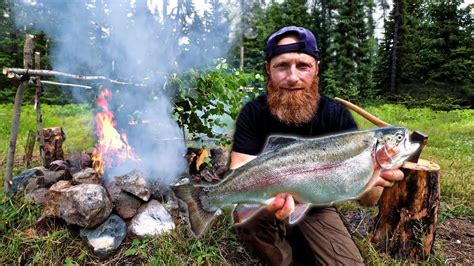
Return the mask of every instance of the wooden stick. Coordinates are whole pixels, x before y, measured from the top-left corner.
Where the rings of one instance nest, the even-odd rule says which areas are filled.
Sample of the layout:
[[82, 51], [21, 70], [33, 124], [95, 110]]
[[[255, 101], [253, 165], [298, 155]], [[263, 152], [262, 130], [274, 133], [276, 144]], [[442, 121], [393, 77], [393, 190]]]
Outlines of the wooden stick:
[[73, 79], [93, 81], [96, 80], [100, 80], [109, 82], [113, 84], [120, 85], [126, 85], [130, 86], [130, 85], [138, 87], [147, 87], [147, 84], [137, 84], [114, 80], [104, 76], [86, 76], [61, 72], [57, 71], [49, 70], [31, 69], [11, 68], [3, 68], [3, 74], [11, 78], [15, 77], [15, 74], [20, 75], [26, 75], [46, 77], [55, 77], [59, 76]]
[[[23, 98], [24, 93], [28, 86], [28, 80], [23, 80], [20, 84], [18, 88], [16, 93], [14, 106], [13, 115], [11, 126], [9, 143], [7, 155], [6, 170], [4, 182], [4, 187], [5, 195], [10, 196], [11, 194], [12, 176], [14, 164], [14, 159], [17, 139], [20, 119], [21, 109], [21, 105]], [[23, 53], [24, 53], [24, 58], [23, 62], [26, 69], [32, 68], [32, 63], [33, 35], [26, 34], [25, 41]]]
[[[40, 101], [42, 90], [42, 84], [40, 78], [41, 77], [36, 77], [35, 83], [36, 87], [35, 94], [35, 101], [34, 106], [36, 110], [37, 118], [37, 128], [39, 140], [39, 148], [41, 159], [42, 157], [43, 166], [46, 167], [45, 153], [44, 144], [45, 146], [45, 141], [43, 129], [43, 124], [41, 108], [41, 99]], [[35, 69], [40, 69], [40, 52], [35, 52]]]
[[92, 89], [92, 87], [90, 86], [76, 84], [64, 83], [49, 81], [41, 80], [40, 82], [43, 84], [58, 86], [73, 87], [75, 87], [87, 89]]
[[380, 119], [373, 115], [356, 105], [350, 102], [337, 97], [333, 98], [342, 104], [349, 109], [354, 111], [366, 119], [370, 122], [379, 127], [384, 127], [391, 126], [390, 124]]

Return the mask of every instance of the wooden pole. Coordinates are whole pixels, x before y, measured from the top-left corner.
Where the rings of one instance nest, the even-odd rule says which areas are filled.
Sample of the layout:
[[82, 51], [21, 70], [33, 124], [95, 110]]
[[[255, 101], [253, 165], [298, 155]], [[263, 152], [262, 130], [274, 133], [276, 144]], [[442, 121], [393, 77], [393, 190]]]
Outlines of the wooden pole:
[[87, 76], [72, 74], [56, 71], [50, 70], [34, 69], [8, 68], [3, 68], [3, 74], [7, 75], [10, 78], [14, 78], [16, 73], [18, 75], [23, 75], [27, 74], [32, 76], [51, 77], [61, 77], [80, 80], [93, 81], [105, 81], [115, 85], [121, 85], [141, 87], [146, 87], [149, 85], [143, 84], [130, 83], [116, 80], [103, 76]]
[[[4, 183], [5, 193], [6, 195], [10, 195], [10, 190], [12, 182], [12, 176], [14, 164], [14, 159], [19, 126], [21, 110], [21, 106], [23, 98], [24, 93], [28, 86], [28, 78], [26, 78], [21, 81], [16, 93], [14, 105], [13, 116], [11, 126], [10, 136], [8, 150], [7, 154], [6, 171]], [[25, 69], [30, 69], [32, 66], [33, 35], [26, 34], [25, 41], [23, 53], [24, 57], [23, 63]]]
[[[44, 136], [42, 118], [41, 105], [40, 98], [42, 91], [42, 84], [39, 76], [35, 78], [36, 91], [35, 89], [35, 98], [34, 96], [35, 101], [34, 106], [36, 110], [37, 118], [37, 128], [39, 140], [39, 150], [41, 158], [42, 158], [43, 166], [47, 166], [46, 164], [44, 146], [44, 141], [45, 143]], [[40, 69], [40, 52], [35, 52], [35, 69]]]

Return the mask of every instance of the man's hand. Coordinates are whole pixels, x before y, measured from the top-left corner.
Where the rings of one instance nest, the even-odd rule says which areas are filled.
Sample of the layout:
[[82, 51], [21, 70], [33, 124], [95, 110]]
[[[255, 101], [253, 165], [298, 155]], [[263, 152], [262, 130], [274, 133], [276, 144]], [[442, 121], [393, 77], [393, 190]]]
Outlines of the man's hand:
[[388, 187], [389, 187], [393, 186], [395, 181], [401, 181], [404, 177], [404, 176], [403, 172], [399, 169], [383, 169], [380, 174], [381, 179], [380, 177], [379, 179], [375, 184], [375, 186]]
[[383, 169], [380, 174], [380, 178], [376, 182], [374, 187], [369, 190], [358, 199], [359, 203], [364, 206], [372, 206], [376, 204], [382, 194], [384, 187], [389, 187], [393, 186], [395, 181], [401, 181], [404, 177], [403, 172], [399, 169]]
[[267, 206], [266, 208], [270, 211], [275, 213], [275, 217], [279, 220], [281, 221], [285, 219], [294, 211], [295, 207], [295, 202], [292, 196], [292, 195], [285, 193], [281, 193], [276, 195], [274, 201]]

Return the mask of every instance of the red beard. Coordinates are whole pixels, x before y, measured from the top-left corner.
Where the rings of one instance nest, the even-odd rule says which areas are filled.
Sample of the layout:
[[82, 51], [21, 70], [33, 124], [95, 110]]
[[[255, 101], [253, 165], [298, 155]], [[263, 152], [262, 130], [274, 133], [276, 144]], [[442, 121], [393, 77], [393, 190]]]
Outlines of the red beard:
[[320, 96], [318, 88], [319, 80], [318, 76], [316, 74], [310, 85], [302, 90], [294, 92], [288, 92], [275, 86], [272, 81], [270, 76], [267, 86], [267, 99], [271, 113], [282, 122], [288, 125], [298, 125], [310, 122], [316, 114], [317, 108], [319, 102]]

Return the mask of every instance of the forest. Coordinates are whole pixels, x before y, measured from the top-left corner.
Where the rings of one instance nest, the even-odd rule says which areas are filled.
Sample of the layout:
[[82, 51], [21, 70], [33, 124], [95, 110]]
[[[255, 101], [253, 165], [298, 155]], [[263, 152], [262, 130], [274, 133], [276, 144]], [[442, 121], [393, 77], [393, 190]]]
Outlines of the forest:
[[[111, 78], [136, 81], [153, 80], [155, 88], [163, 85], [163, 76], [184, 75], [194, 70], [212, 69], [217, 58], [227, 59], [230, 69], [237, 69], [248, 74], [263, 73], [263, 56], [266, 38], [277, 28], [287, 25], [300, 25], [315, 32], [322, 55], [320, 66], [321, 79], [320, 88], [323, 93], [332, 96], [341, 96], [354, 101], [383, 100], [417, 106], [429, 106], [438, 109], [468, 108], [473, 106], [473, 71], [474, 47], [472, 6], [460, 1], [417, 1], [409, 0], [377, 1], [364, 0], [347, 2], [341, 1], [261, 1], [220, 1], [214, 0], [208, 1], [206, 11], [198, 12], [195, 2], [188, 0], [178, 0], [174, 7], [167, 1], [158, 1], [155, 12], [151, 12], [145, 1], [137, 1], [135, 6], [126, 5], [127, 0], [118, 5], [107, 7], [106, 2], [98, 1], [96, 7], [75, 13], [83, 19], [83, 29], [73, 30], [74, 25], [61, 22], [66, 20], [70, 12], [79, 10], [72, 3], [52, 4], [48, 1], [26, 8], [16, 1], [3, 0], [0, 5], [3, 15], [0, 19], [0, 66], [5, 67], [20, 67], [22, 60], [22, 48], [25, 33], [37, 33], [36, 50], [42, 53], [42, 68], [63, 71], [72, 70], [81, 75], [105, 75]], [[148, 42], [147, 52], [153, 49], [151, 61], [144, 53], [125, 57], [113, 45], [122, 40], [122, 32], [141, 32], [133, 39], [124, 42]], [[68, 97], [72, 92], [66, 89], [46, 88], [43, 96], [45, 103], [62, 104], [75, 102], [74, 98]], [[0, 102], [11, 102], [16, 89], [15, 81], [1, 75], [0, 80]], [[133, 65], [145, 60], [154, 62], [146, 64], [146, 69], [136, 68], [140, 71], [124, 71], [124, 65]], [[62, 59], [54, 58], [58, 48], [70, 53]], [[248, 86], [264, 87], [263, 80], [253, 79]], [[135, 45], [128, 43], [119, 48], [133, 50]], [[67, 34], [58, 34], [58, 24], [62, 25]], [[123, 21], [114, 25], [106, 21], [111, 18]], [[71, 53], [79, 44], [84, 48], [77, 53]], [[147, 33], [142, 35], [143, 27], [147, 28]], [[73, 63], [81, 66], [71, 67]]]

